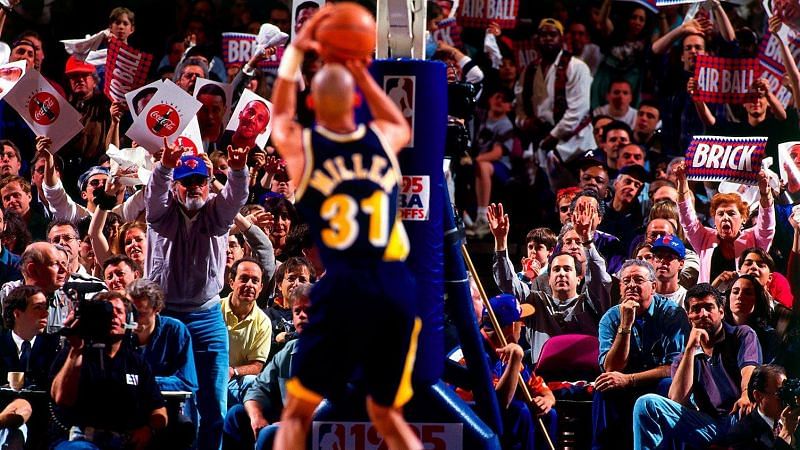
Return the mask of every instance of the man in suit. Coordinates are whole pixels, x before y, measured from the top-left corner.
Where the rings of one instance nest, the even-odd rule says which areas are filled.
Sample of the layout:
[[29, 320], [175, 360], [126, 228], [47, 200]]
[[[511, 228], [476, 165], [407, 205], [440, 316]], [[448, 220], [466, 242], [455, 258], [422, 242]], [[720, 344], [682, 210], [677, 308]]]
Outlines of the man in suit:
[[48, 304], [44, 293], [40, 287], [25, 285], [14, 289], [3, 301], [3, 319], [7, 330], [0, 337], [0, 379], [6, 380], [8, 372], [25, 372], [25, 387], [35, 385], [42, 389], [46, 387], [49, 374], [49, 370], [59, 346], [59, 336], [44, 333], [48, 317]]
[[[48, 317], [48, 303], [41, 287], [23, 285], [12, 290], [3, 301], [3, 318], [6, 328], [0, 337], [0, 379], [6, 380], [8, 372], [24, 372], [24, 387], [41, 390], [47, 388], [49, 370], [59, 346], [59, 336], [44, 333]], [[19, 448], [25, 437], [20, 427], [30, 419], [32, 412], [32, 405], [24, 399], [18, 398], [11, 401], [0, 414], [0, 442], [13, 448]]]
[[724, 439], [724, 444], [733, 449], [750, 450], [773, 449], [794, 449], [796, 444], [794, 437], [800, 414], [800, 407], [791, 407], [784, 404], [779, 396], [778, 391], [786, 380], [785, 369], [776, 365], [768, 364], [757, 367], [752, 373], [748, 387], [748, 396], [756, 404], [756, 408], [735, 426]]

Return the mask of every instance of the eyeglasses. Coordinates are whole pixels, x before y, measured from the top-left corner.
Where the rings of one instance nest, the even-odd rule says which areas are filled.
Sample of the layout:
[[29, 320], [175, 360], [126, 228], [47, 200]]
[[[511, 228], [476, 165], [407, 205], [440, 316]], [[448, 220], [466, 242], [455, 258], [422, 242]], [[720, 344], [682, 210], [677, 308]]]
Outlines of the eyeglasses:
[[626, 286], [633, 285], [642, 285], [649, 281], [645, 278], [640, 276], [635, 276], [633, 277], [625, 277], [621, 279], [621, 284]]
[[190, 79], [201, 77], [201, 75], [194, 73], [186, 72], [181, 75], [181, 78], [189, 80]]
[[196, 186], [203, 187], [208, 184], [208, 179], [203, 177], [188, 177], [177, 181], [185, 187], [191, 187]]
[[78, 238], [72, 235], [57, 235], [50, 238], [50, 243], [55, 244], [57, 244], [63, 241], [63, 242], [68, 243], [72, 241], [73, 240], [77, 240]]

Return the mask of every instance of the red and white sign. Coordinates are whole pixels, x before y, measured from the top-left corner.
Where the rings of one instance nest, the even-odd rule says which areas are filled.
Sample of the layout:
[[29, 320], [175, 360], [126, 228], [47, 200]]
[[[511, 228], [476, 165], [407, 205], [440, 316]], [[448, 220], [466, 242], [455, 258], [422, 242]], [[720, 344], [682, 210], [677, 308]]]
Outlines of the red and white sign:
[[176, 109], [172, 105], [164, 103], [160, 103], [146, 110], [146, 123], [149, 131], [159, 137], [165, 137], [173, 135], [181, 125], [179, 114]]
[[517, 25], [519, 4], [518, 0], [464, 0], [458, 11], [458, 22], [466, 27], [486, 28], [492, 22], [496, 22], [504, 29], [512, 29]]
[[461, 36], [462, 28], [455, 17], [450, 17], [439, 21], [436, 25], [437, 29], [432, 32], [432, 40], [435, 42], [442, 41], [454, 47], [458, 48], [462, 48], [462, 41]]
[[[222, 33], [222, 56], [225, 67], [240, 66], [248, 62], [254, 52], [258, 47], [256, 42], [257, 36], [252, 34], [233, 32]], [[275, 54], [261, 61], [258, 66], [260, 68], [278, 68], [285, 49], [285, 46], [278, 46]]]
[[735, 183], [750, 185], [756, 185], [764, 156], [767, 137], [737, 137], [715, 136], [694, 136], [690, 144], [685, 157], [688, 179], [698, 181], [727, 181]]
[[[781, 81], [785, 73], [785, 69], [781, 52], [781, 46], [778, 37], [771, 33], [767, 32], [763, 37], [759, 49], [758, 59], [762, 67], [761, 78], [765, 78], [768, 82], [771, 90], [777, 97], [784, 107], [789, 105], [792, 97], [791, 92]], [[800, 38], [795, 32], [787, 30], [785, 40], [790, 51], [796, 61], [800, 56]]]
[[9, 94], [5, 96], [6, 101], [16, 110], [36, 135], [46, 135], [52, 139], [52, 151], [55, 152], [82, 130], [81, 116], [53, 87], [51, 83], [44, 78], [35, 70], [30, 70], [18, 81]]
[[109, 43], [106, 65], [104, 92], [111, 101], [121, 101], [125, 100], [125, 94], [143, 85], [147, 78], [148, 71], [153, 59], [153, 55], [138, 50], [124, 43], [118, 39], [112, 38]]
[[172, 82], [167, 80], [163, 82], [127, 131], [125, 134], [152, 153], [157, 152], [163, 145], [163, 139], [173, 142], [178, 138], [201, 107], [202, 104]]
[[428, 175], [416, 176], [402, 175], [402, 182], [398, 199], [398, 207], [403, 221], [428, 221], [430, 212], [430, 178]]
[[727, 103], [740, 104], [752, 101], [755, 96], [751, 91], [751, 86], [761, 72], [757, 58], [725, 58], [706, 55], [697, 56], [694, 76], [697, 82], [697, 90], [692, 99], [712, 103]]
[[[312, 450], [383, 450], [388, 447], [373, 425], [368, 422], [322, 422], [314, 421], [312, 429]], [[463, 423], [409, 423], [411, 427], [420, 439], [425, 450], [461, 450], [463, 446]]]

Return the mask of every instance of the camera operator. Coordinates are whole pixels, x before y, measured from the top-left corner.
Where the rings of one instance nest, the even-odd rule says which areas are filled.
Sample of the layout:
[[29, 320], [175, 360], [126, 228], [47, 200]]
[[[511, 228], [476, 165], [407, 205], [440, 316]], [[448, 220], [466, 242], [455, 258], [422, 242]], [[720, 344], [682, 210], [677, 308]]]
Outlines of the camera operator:
[[784, 369], [776, 365], [768, 364], [757, 367], [753, 372], [748, 385], [748, 397], [756, 404], [756, 408], [733, 427], [723, 441], [726, 446], [733, 449], [751, 450], [770, 449], [796, 449], [794, 435], [797, 427], [800, 414], [800, 408], [797, 403], [797, 391], [800, 387], [800, 380], [787, 380]]
[[[160, 391], [149, 366], [131, 346], [124, 344], [127, 323], [133, 309], [129, 301], [121, 294], [114, 292], [103, 292], [88, 300], [82, 301], [68, 322], [68, 344], [57, 356], [51, 371], [52, 382], [51, 395], [56, 406], [54, 423], [62, 432], [55, 449], [96, 449], [148, 448], [155, 432], [166, 427], [167, 413]], [[69, 437], [63, 435], [69, 430]]]

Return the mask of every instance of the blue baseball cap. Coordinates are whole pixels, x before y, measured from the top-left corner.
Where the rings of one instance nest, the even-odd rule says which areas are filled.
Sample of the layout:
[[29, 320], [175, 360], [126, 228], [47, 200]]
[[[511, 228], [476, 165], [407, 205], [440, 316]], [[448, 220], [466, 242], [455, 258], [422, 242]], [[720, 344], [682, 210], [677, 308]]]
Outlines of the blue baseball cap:
[[[512, 294], [501, 294], [490, 299], [490, 304], [500, 326], [503, 327], [510, 325], [533, 314], [535, 310], [531, 304], [525, 303], [520, 304]], [[488, 318], [488, 310], [484, 307], [483, 316], [484, 320]]]
[[669, 234], [658, 237], [653, 243], [652, 246], [652, 252], [659, 248], [667, 249], [677, 254], [680, 259], [685, 259], [686, 250], [683, 242], [678, 236]]
[[79, 177], [78, 182], [79, 191], [85, 191], [89, 180], [92, 176], [102, 174], [110, 177], [110, 171], [108, 168], [101, 166], [93, 166], [85, 172]]
[[173, 180], [176, 181], [192, 176], [200, 176], [204, 178], [208, 178], [208, 169], [203, 159], [200, 157], [192, 155], [183, 155], [180, 160], [180, 164], [173, 170]]

